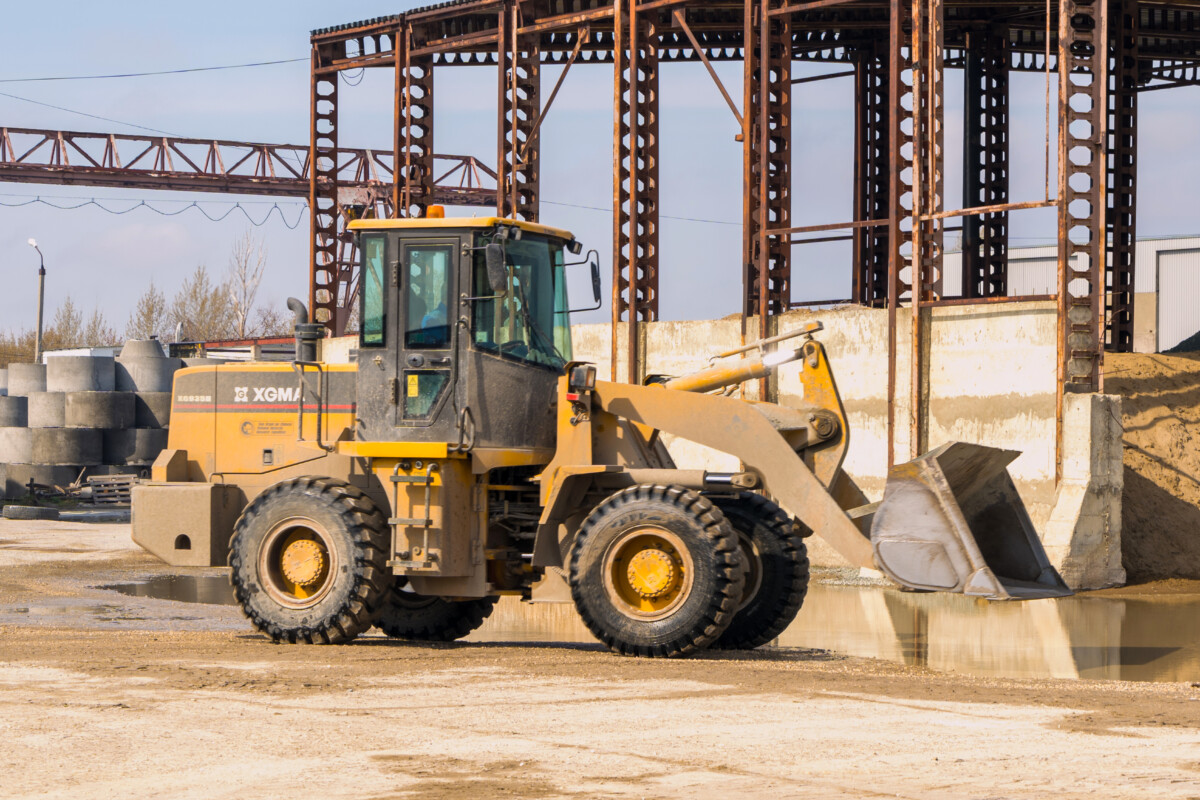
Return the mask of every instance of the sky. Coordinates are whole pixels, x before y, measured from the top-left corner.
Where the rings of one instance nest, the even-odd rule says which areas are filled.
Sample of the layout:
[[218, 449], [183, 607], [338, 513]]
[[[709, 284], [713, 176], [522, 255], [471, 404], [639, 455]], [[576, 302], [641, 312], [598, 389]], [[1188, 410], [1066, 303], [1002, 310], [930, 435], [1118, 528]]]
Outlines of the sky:
[[[45, 10], [31, 3], [5, 9], [6, 44], [0, 55], [0, 126], [143, 134], [135, 125], [184, 136], [288, 144], [308, 142], [308, 40], [311, 29], [398, 12], [423, 4], [376, 0], [182, 4], [137, 1], [113, 4], [65, 0], [54, 7], [61, 24], [47, 25]], [[35, 322], [37, 254], [25, 242], [36, 237], [46, 258], [48, 315], [69, 294], [86, 312], [98, 307], [120, 331], [138, 297], [152, 281], [169, 296], [199, 264], [218, 276], [226, 270], [233, 242], [253, 225], [269, 256], [259, 301], [281, 305], [289, 295], [307, 298], [309, 220], [302, 201], [228, 196], [0, 183], [0, 263], [9, 289], [0, 295], [0, 328], [25, 329]], [[660, 311], [663, 319], [714, 318], [740, 311], [741, 149], [736, 121], [701, 64], [666, 64], [660, 70]], [[579, 65], [572, 69], [542, 129], [542, 222], [571, 230], [601, 257], [606, 307], [581, 321], [607, 320], [612, 233], [612, 67]], [[1187, 88], [1141, 95], [1139, 236], [1200, 234], [1200, 148], [1194, 147], [1200, 89]], [[821, 224], [850, 220], [854, 83], [843, 78], [797, 85], [793, 95], [793, 225]], [[496, 74], [490, 67], [440, 68], [435, 77], [435, 152], [475, 155], [495, 166]], [[1011, 87], [1012, 201], [1043, 198], [1044, 83], [1039, 75], [1015, 75]], [[391, 72], [379, 70], [346, 77], [340, 90], [342, 146], [388, 149], [391, 135]], [[849, 245], [842, 243], [796, 247], [793, 264], [793, 300], [840, 299], [850, 294]], [[946, 208], [961, 207], [961, 73], [950, 72], [946, 82]], [[306, 60], [256, 68], [110, 80], [18, 82], [25, 78], [162, 70], [287, 59]], [[1054, 211], [1014, 212], [1011, 224], [1012, 246], [1054, 241]], [[717, 70], [735, 97], [740, 83], [740, 64], [723, 64]], [[588, 304], [588, 282], [581, 267], [573, 294], [579, 306]], [[62, 206], [98, 201], [116, 215], [92, 205], [64, 211], [34, 200], [38, 198]], [[25, 101], [26, 99], [109, 118], [105, 122]], [[844, 69], [796, 64], [797, 76]], [[543, 72], [544, 99], [560, 71], [550, 66]]]

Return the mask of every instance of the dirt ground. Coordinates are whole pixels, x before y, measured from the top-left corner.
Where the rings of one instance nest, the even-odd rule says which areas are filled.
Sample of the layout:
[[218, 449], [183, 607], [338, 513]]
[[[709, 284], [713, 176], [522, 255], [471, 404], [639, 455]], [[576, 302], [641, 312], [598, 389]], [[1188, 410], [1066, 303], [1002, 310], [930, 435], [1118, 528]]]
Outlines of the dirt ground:
[[1123, 492], [1122, 547], [1124, 564], [1131, 582], [1173, 577], [1200, 578], [1200, 443], [1195, 432], [1200, 430], [1200, 353], [1168, 355], [1160, 354], [1107, 354], [1105, 360], [1105, 392], [1123, 395], [1125, 487]]
[[279, 646], [250, 631], [235, 607], [128, 597], [94, 587], [170, 572], [128, 543], [128, 526], [2, 522], [0, 527], [0, 798], [359, 798], [874, 798], [1200, 798], [1200, 685], [979, 679], [907, 668], [820, 651], [785, 648], [666, 661], [626, 659], [592, 646], [547, 642], [414, 645], [371, 636], [340, 647]]

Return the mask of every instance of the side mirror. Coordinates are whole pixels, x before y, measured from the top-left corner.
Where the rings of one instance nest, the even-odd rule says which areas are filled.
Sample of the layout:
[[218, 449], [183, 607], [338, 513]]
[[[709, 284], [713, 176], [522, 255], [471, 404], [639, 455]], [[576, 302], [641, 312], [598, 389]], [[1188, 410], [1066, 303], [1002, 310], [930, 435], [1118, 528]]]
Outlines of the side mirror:
[[568, 263], [563, 266], [574, 266], [587, 263], [590, 268], [591, 280], [593, 292], [594, 305], [586, 308], [577, 308], [569, 309], [567, 313], [577, 313], [575, 312], [598, 310], [601, 306], [602, 302], [601, 298], [602, 294], [601, 277], [599, 259], [599, 253], [595, 250], [590, 250], [586, 261]]
[[598, 307], [601, 302], [601, 277], [598, 252], [592, 250], [589, 256], [589, 264], [591, 272], [591, 278], [594, 297], [594, 301]]
[[503, 245], [494, 242], [486, 245], [485, 252], [486, 266], [490, 288], [498, 295], [502, 295], [507, 292], [508, 274], [506, 263], [506, 253]]

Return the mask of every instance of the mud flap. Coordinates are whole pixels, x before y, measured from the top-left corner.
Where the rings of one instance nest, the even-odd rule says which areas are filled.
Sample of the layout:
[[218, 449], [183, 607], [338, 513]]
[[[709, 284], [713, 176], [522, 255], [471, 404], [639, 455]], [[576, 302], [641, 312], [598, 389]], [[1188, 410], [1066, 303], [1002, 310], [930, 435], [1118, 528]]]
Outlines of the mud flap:
[[1072, 595], [1048, 559], [1006, 468], [1020, 453], [965, 443], [948, 443], [910, 462], [892, 468], [869, 535], [878, 567], [896, 582], [911, 589], [960, 593], [994, 599], [1031, 599]]

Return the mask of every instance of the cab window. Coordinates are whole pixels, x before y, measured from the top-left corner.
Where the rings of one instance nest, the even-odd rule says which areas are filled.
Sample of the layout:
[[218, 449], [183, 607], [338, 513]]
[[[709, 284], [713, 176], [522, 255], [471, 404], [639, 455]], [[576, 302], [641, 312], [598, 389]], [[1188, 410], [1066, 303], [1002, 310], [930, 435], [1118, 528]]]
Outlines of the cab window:
[[386, 318], [385, 279], [386, 238], [382, 235], [363, 235], [361, 242], [363, 257], [361, 309], [361, 344], [370, 347], [376, 347], [385, 345]]
[[449, 305], [451, 272], [454, 249], [451, 245], [414, 245], [406, 247], [403, 271], [406, 280], [405, 295], [405, 309], [406, 317], [404, 343], [405, 349], [446, 349], [450, 344]]

